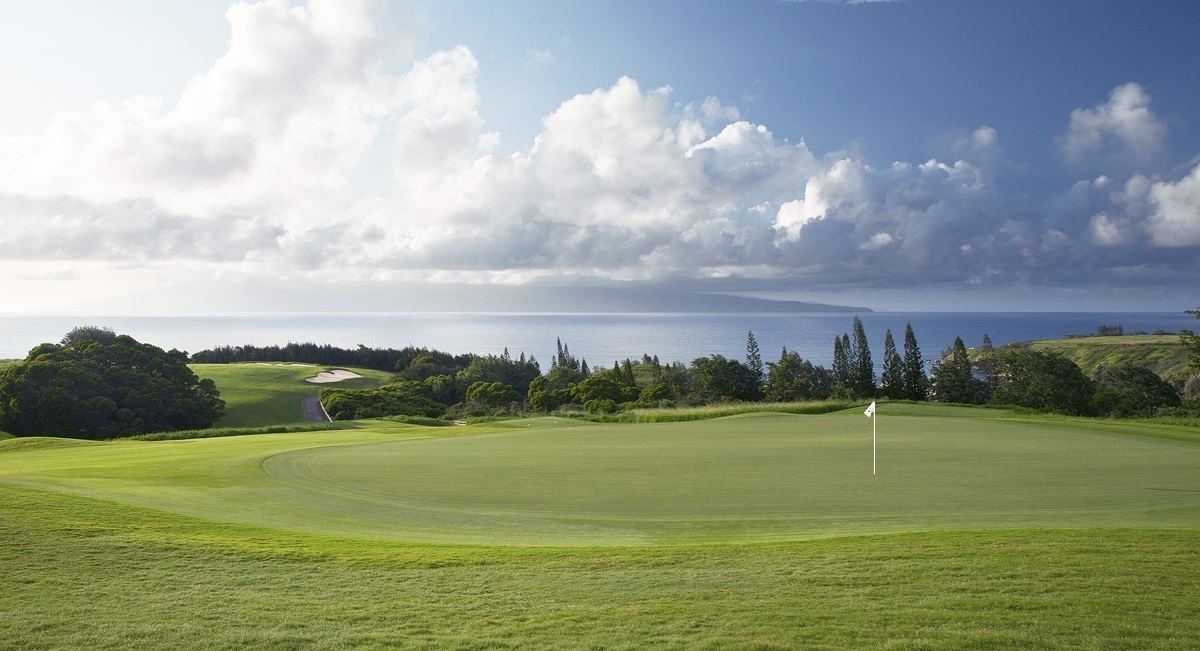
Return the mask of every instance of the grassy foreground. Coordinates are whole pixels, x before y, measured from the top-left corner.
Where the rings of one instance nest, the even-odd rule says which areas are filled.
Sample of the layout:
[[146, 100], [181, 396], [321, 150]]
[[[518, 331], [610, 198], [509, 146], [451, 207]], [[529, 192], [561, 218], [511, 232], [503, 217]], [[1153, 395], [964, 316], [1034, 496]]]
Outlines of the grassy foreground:
[[0, 649], [85, 648], [341, 649], [598, 648], [1196, 649], [1200, 630], [1200, 435], [1195, 429], [1010, 418], [995, 411], [883, 404], [880, 414], [880, 475], [870, 476], [870, 422], [857, 411], [819, 416], [759, 415], [689, 423], [602, 425], [541, 420], [467, 428], [420, 428], [381, 423], [361, 429], [183, 441], [91, 443], [44, 439], [0, 440]]

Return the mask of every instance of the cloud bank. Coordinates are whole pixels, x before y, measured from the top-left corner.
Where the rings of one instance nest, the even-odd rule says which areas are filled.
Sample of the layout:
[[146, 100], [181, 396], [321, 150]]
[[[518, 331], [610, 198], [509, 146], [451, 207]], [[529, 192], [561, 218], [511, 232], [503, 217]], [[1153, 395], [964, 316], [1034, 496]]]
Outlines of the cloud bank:
[[[1003, 134], [986, 125], [953, 137], [953, 160], [900, 161], [879, 167], [849, 152], [817, 152], [774, 136], [769, 126], [742, 120], [737, 109], [711, 97], [698, 105], [675, 102], [670, 88], [644, 88], [632, 77], [566, 100], [542, 120], [541, 133], [527, 146], [503, 153], [479, 113], [478, 62], [462, 45], [410, 62], [403, 74], [386, 74], [367, 2], [312, 0], [304, 5], [268, 0], [229, 8], [229, 50], [172, 101], [147, 96], [57, 117], [39, 135], [0, 141], [0, 257], [12, 261], [99, 263], [124, 266], [182, 264], [209, 274], [304, 274], [317, 278], [521, 283], [558, 278], [675, 282], [731, 279], [799, 290], [868, 287], [1130, 286], [1200, 277], [1200, 161], [1180, 169], [1169, 168], [1165, 123], [1154, 114], [1148, 93], [1134, 82], [1113, 89], [1105, 102], [1072, 111], [1055, 143], [1063, 163], [1083, 178], [1046, 199], [1017, 199], [999, 184]], [[355, 189], [353, 179], [376, 160], [388, 167], [385, 188]]]

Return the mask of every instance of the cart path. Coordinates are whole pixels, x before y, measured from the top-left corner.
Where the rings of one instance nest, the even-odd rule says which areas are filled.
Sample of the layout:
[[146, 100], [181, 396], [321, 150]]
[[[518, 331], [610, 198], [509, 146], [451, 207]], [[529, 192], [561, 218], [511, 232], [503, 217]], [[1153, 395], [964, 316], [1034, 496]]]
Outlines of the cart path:
[[300, 401], [300, 406], [305, 418], [309, 422], [328, 422], [332, 420], [325, 411], [320, 403], [319, 396], [311, 396]]

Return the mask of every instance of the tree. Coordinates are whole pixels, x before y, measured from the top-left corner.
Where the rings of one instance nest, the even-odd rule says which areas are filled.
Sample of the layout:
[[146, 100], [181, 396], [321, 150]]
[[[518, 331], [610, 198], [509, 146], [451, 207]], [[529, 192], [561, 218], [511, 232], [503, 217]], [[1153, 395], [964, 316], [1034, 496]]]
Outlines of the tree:
[[986, 401], [987, 384], [973, 376], [969, 357], [961, 337], [956, 337], [952, 348], [944, 353], [941, 361], [934, 370], [932, 381], [933, 389], [939, 401], [968, 404], [980, 404]]
[[513, 387], [501, 382], [491, 382], [479, 381], [471, 385], [467, 390], [464, 401], [470, 413], [475, 414], [492, 413], [510, 410], [519, 410], [523, 398]]
[[112, 329], [98, 326], [80, 326], [73, 329], [64, 336], [60, 343], [62, 346], [74, 348], [75, 347], [89, 341], [96, 342], [107, 345], [113, 343], [118, 335]]
[[551, 367], [546, 376], [549, 382], [548, 390], [564, 389], [582, 380], [590, 374], [587, 369], [585, 359], [582, 363], [570, 353], [568, 345], [562, 343], [561, 339], [556, 339], [557, 350], [556, 355], [552, 360]]
[[744, 401], [754, 401], [762, 399], [761, 386], [750, 369], [739, 361], [725, 358], [717, 353], [712, 356], [693, 360], [691, 367], [692, 384], [689, 396], [705, 402], [715, 402], [735, 400]]
[[321, 404], [333, 420], [350, 420], [391, 416], [421, 416], [435, 418], [443, 414], [449, 405], [429, 397], [424, 383], [411, 380], [397, 380], [381, 387], [362, 389], [323, 388], [320, 393]]
[[199, 379], [187, 365], [187, 354], [176, 350], [166, 351], [124, 335], [108, 336], [111, 331], [95, 328], [77, 328], [62, 339], [67, 344], [42, 344], [32, 350], [25, 360], [0, 372], [0, 429], [20, 437], [37, 435], [92, 439], [108, 439], [153, 432], [211, 427], [223, 414], [224, 404], [213, 381]]
[[610, 400], [615, 403], [632, 402], [638, 398], [640, 391], [635, 388], [606, 375], [594, 375], [583, 380], [571, 387], [570, 391], [572, 402], [585, 405], [590, 401], [597, 400]]
[[876, 378], [868, 341], [860, 318], [856, 316], [853, 323], [853, 342], [851, 361], [851, 388], [854, 394], [859, 397], [874, 397], [877, 393]]
[[1164, 380], [1150, 369], [1130, 364], [1102, 367], [1097, 371], [1095, 379], [1097, 386], [1095, 401], [1098, 411], [1114, 417], [1154, 416], [1158, 409], [1165, 407], [1178, 407], [1182, 403], [1179, 391], [1171, 384]]
[[802, 359], [800, 355], [783, 347], [778, 363], [769, 363], [765, 387], [766, 399], [775, 402], [787, 402], [825, 399], [829, 397], [832, 387], [832, 374], [826, 369]]
[[903, 398], [910, 400], [923, 401], [928, 400], [929, 381], [925, 373], [923, 360], [911, 323], [906, 324], [902, 373]]
[[1071, 415], [1089, 415], [1092, 411], [1095, 386], [1076, 363], [1056, 353], [1030, 350], [1002, 351], [995, 357], [990, 380], [995, 387], [990, 400], [993, 404], [1021, 406], [1047, 412], [1053, 412]]
[[642, 389], [636, 402], [637, 406], [673, 406], [676, 398], [676, 396], [669, 385], [661, 382], [653, 382]]
[[842, 394], [848, 392], [851, 379], [849, 353], [849, 339], [844, 335], [840, 337], [835, 337], [832, 366], [833, 390], [834, 394]]
[[764, 365], [758, 345], [752, 331], [748, 332], [746, 348], [747, 348], [746, 365], [761, 384], [765, 376], [764, 369]]
[[541, 374], [537, 361], [532, 357], [526, 358], [523, 352], [515, 361], [506, 348], [501, 356], [490, 355], [473, 357], [467, 367], [457, 374], [457, 378], [467, 386], [480, 382], [492, 383], [497, 382], [509, 385], [522, 395], [526, 395], [530, 383]]
[[903, 360], [896, 350], [895, 341], [889, 328], [885, 334], [884, 353], [884, 365], [880, 385], [880, 391], [884, 398], [901, 399], [905, 397], [904, 376], [904, 367]]
[[[1189, 371], [1193, 374], [1200, 375], [1200, 335], [1189, 329], [1183, 329], [1180, 334], [1180, 341], [1187, 352], [1189, 361]], [[1195, 310], [1188, 310], [1184, 312], [1193, 315], [1200, 321], [1200, 307]]]
[[637, 387], [637, 379], [633, 368], [633, 364], [631, 358], [626, 358], [622, 364], [620, 381], [631, 387]]

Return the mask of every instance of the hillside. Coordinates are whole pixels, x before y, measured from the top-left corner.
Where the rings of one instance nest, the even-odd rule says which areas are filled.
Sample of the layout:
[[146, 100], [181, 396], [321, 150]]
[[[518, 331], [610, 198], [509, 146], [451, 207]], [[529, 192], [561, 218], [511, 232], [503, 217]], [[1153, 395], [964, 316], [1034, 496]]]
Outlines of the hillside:
[[393, 378], [392, 374], [368, 369], [356, 368], [352, 369], [360, 378], [344, 380], [335, 385], [310, 383], [305, 379], [330, 369], [324, 366], [289, 364], [248, 363], [244, 364], [194, 364], [190, 366], [199, 377], [214, 380], [222, 398], [226, 402], [225, 415], [217, 424], [221, 427], [254, 427], [304, 422], [304, 416], [300, 408], [300, 400], [317, 395], [323, 386], [334, 386], [349, 388], [369, 388], [385, 384]]
[[[1090, 376], [1099, 368], [1106, 365], [1129, 364], [1147, 367], [1169, 381], [1181, 381], [1186, 378], [1188, 362], [1186, 352], [1176, 335], [1127, 335], [1123, 336], [1098, 336], [1011, 343], [1000, 349], [1025, 349], [1054, 351], [1074, 361]], [[972, 355], [977, 356], [982, 352], [975, 348]]]

